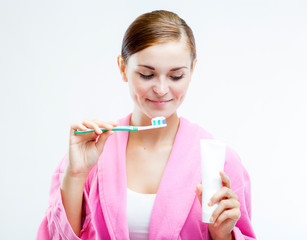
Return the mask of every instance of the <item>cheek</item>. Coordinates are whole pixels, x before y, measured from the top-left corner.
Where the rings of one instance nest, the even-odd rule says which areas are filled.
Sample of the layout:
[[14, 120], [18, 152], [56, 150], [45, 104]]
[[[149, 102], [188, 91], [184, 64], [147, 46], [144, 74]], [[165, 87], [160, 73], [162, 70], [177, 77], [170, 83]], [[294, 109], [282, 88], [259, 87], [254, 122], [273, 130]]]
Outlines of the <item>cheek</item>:
[[145, 82], [141, 82], [137, 80], [133, 79], [130, 82], [129, 80], [129, 85], [131, 94], [135, 96], [133, 97], [140, 97], [146, 94], [148, 90], [148, 86], [145, 85], [148, 85], [143, 83]]
[[179, 84], [173, 89], [173, 91], [174, 95], [178, 98], [183, 98], [185, 95], [187, 91], [189, 84], [189, 82], [183, 82]]

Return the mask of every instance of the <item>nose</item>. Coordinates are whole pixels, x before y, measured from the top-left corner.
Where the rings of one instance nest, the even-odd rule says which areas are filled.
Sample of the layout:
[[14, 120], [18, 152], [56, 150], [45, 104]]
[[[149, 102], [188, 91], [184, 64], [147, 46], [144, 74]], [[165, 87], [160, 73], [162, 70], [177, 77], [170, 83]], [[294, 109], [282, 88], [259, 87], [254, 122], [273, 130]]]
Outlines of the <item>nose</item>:
[[169, 87], [166, 81], [166, 79], [159, 79], [156, 83], [153, 88], [153, 90], [157, 95], [162, 96], [166, 95], [168, 93], [169, 89]]

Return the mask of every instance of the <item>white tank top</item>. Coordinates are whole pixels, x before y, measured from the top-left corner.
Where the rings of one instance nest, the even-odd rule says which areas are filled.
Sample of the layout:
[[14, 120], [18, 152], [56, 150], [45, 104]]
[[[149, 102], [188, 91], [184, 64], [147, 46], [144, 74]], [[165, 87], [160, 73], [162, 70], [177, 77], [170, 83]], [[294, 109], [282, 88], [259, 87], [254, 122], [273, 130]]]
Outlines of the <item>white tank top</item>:
[[155, 199], [156, 194], [144, 194], [135, 192], [127, 188], [127, 215], [129, 234], [130, 240], [141, 240], [149, 238], [149, 226], [151, 214]]

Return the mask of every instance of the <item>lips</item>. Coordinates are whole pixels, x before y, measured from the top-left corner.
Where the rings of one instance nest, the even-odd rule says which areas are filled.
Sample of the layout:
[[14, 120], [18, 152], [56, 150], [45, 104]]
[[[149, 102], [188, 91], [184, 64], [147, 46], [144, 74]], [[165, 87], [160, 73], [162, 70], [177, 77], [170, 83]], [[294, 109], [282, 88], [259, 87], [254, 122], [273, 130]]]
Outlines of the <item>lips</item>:
[[172, 99], [166, 100], [162, 100], [158, 99], [158, 100], [153, 99], [149, 99], [147, 100], [155, 104], [165, 104], [171, 101], [172, 101]]

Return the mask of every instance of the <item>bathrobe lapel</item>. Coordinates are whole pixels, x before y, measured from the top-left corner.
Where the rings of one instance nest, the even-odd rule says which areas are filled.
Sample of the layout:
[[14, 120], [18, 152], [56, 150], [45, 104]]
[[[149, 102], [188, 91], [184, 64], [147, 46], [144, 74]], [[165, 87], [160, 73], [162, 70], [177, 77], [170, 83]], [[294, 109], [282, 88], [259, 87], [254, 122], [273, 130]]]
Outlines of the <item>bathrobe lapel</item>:
[[[103, 152], [98, 161], [99, 196], [103, 213], [111, 239], [129, 239], [128, 224], [126, 214], [126, 196], [127, 190], [126, 167], [126, 149], [128, 137], [128, 132], [124, 131], [118, 131], [108, 138], [104, 148]], [[119, 125], [129, 125], [130, 118], [131, 114], [125, 118], [119, 121]]]
[[196, 196], [195, 192], [196, 184], [201, 183], [200, 145], [199, 140], [200, 134], [196, 129], [200, 129], [183, 118], [180, 118], [180, 124], [169, 160], [160, 183], [153, 209], [151, 217], [150, 228], [150, 234], [149, 239], [178, 239], [182, 228], [188, 216]]
[[[197, 126], [181, 118], [179, 127], [171, 154], [159, 186], [151, 217], [149, 235], [149, 239], [178, 239], [181, 230], [187, 218], [196, 196], [195, 192], [196, 184], [201, 182], [199, 134]], [[99, 196], [104, 216], [109, 232], [111, 239], [129, 239], [129, 234], [126, 213], [126, 196], [127, 190], [126, 167], [126, 149], [128, 137], [128, 132], [117, 132], [107, 139], [103, 153], [98, 161]], [[119, 122], [120, 125], [129, 125], [131, 114]]]

